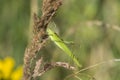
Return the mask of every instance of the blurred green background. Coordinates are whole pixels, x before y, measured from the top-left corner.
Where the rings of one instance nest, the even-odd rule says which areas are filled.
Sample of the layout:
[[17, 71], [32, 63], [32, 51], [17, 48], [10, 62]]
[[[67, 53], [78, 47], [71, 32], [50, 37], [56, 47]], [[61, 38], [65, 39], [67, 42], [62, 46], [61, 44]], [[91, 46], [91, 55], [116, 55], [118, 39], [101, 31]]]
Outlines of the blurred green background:
[[[63, 40], [74, 41], [75, 45], [69, 44], [68, 45], [76, 56], [77, 56], [80, 62], [83, 66], [82, 68], [88, 67], [88, 66], [96, 64], [103, 61], [120, 58], [120, 21], [120, 0], [63, 0], [63, 4], [58, 11], [53, 20], [57, 26], [56, 29]], [[41, 4], [42, 0], [0, 0], [0, 59], [4, 58], [7, 56], [12, 56], [15, 60], [17, 65], [23, 64], [23, 61], [24, 51], [27, 45], [31, 38], [33, 21], [33, 14], [34, 12], [38, 12], [39, 17], [41, 14]], [[99, 65], [99, 66], [88, 70], [83, 72], [77, 75], [83, 80], [89, 80], [87, 74], [89, 74], [97, 80], [119, 80], [120, 78], [120, 62], [107, 62], [107, 63]], [[40, 52], [45, 58], [47, 62], [64, 61], [68, 62], [71, 64], [73, 64], [72, 60], [62, 51], [52, 42], [48, 42], [42, 52]], [[55, 68], [44, 75], [39, 79], [42, 80], [62, 80], [68, 75], [73, 72], [62, 68]], [[73, 76], [66, 80], [79, 80]], [[84, 73], [87, 75], [82, 75]]]

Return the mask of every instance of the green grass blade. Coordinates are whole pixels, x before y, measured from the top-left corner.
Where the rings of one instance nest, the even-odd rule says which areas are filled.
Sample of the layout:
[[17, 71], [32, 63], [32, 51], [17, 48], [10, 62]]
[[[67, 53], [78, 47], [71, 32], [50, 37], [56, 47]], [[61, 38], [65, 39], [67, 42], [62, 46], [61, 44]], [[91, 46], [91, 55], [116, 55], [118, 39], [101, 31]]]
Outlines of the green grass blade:
[[77, 65], [77, 66], [81, 67], [80, 63], [79, 62], [70, 50], [67, 46], [62, 40], [63, 39], [58, 38], [60, 37], [50, 29], [48, 27], [47, 31], [49, 36], [54, 43], [66, 53], [68, 54]]

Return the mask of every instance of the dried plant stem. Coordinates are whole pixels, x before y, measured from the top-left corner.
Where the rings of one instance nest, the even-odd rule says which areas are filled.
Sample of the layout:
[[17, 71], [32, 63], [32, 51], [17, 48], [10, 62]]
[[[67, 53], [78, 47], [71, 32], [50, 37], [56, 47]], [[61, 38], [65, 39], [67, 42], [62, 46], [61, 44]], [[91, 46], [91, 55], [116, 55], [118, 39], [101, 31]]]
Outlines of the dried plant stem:
[[36, 62], [36, 65], [34, 71], [33, 78], [35, 79], [37, 77], [42, 75], [49, 70], [50, 70], [56, 67], [61, 67], [71, 70], [75, 70], [75, 67], [72, 66], [65, 62], [60, 62], [50, 63], [46, 63], [42, 68], [41, 65], [43, 62], [42, 58], [40, 59]]
[[48, 24], [51, 20], [51, 19], [54, 15], [56, 11], [59, 7], [61, 4], [61, 0], [43, 0], [42, 13], [43, 13], [41, 17], [42, 18], [38, 18], [35, 14], [34, 17], [34, 28], [33, 32], [34, 30], [34, 35], [31, 42], [28, 46], [25, 51], [24, 60], [24, 71], [23, 80], [30, 80], [32, 79], [33, 71], [31, 71], [31, 68], [32, 64], [31, 66], [32, 60], [36, 55], [37, 52], [39, 52], [46, 42], [47, 40], [46, 34], [47, 36], [46, 29]]
[[31, 67], [31, 63], [32, 59], [36, 56], [36, 54], [43, 46], [47, 39], [44, 39], [42, 43], [40, 43], [39, 44], [38, 39], [39, 41], [38, 36], [40, 37], [45, 34], [41, 33], [40, 34], [42, 35], [37, 35], [32, 38], [34, 38], [32, 42], [31, 46], [26, 48], [24, 59], [24, 80], [31, 80], [32, 74]]

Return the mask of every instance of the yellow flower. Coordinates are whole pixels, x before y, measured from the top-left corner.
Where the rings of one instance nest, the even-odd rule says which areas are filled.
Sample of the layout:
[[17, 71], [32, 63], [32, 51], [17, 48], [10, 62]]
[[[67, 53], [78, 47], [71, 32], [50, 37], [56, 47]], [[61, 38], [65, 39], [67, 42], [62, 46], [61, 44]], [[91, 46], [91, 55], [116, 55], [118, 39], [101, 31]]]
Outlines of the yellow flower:
[[22, 76], [23, 67], [21, 66], [20, 66], [12, 73], [11, 78], [13, 80], [21, 80]]
[[15, 70], [13, 70], [14, 66], [15, 66], [15, 62], [13, 58], [9, 57], [6, 57], [4, 60], [0, 60], [0, 80], [2, 79], [3, 80], [21, 80], [22, 74], [22, 66], [19, 67]]

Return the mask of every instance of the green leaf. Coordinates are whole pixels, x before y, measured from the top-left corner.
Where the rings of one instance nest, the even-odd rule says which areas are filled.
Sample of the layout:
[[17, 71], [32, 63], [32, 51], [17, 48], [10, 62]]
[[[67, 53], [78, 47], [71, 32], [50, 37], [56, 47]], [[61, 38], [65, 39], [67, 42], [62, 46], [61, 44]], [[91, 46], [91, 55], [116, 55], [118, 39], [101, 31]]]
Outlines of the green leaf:
[[66, 53], [68, 54], [77, 65], [78, 67], [82, 67], [81, 66], [78, 60], [77, 59], [70, 50], [61, 38], [49, 28], [47, 30], [49, 36], [54, 43]]

